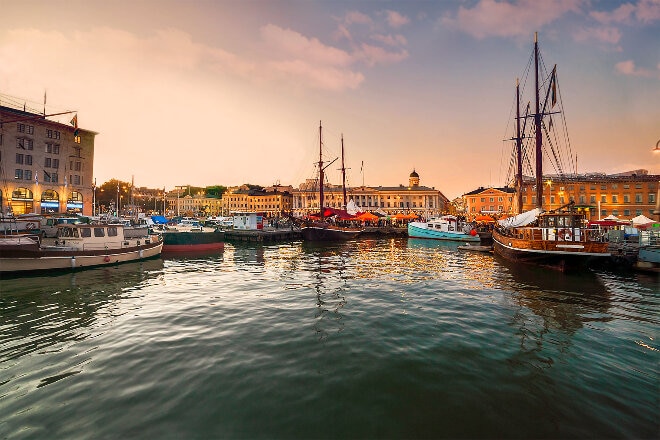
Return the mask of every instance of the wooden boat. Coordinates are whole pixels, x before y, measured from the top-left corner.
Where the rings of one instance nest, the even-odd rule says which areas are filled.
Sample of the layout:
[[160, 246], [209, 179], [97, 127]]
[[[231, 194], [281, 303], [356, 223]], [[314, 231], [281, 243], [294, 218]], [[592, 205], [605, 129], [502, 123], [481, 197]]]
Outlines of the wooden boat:
[[408, 223], [408, 236], [411, 238], [422, 238], [442, 240], [470, 242], [480, 242], [480, 238], [477, 233], [477, 231], [468, 224], [459, 220], [456, 216], [451, 215], [447, 215], [439, 218], [434, 218], [430, 219], [426, 222], [412, 222]]
[[32, 271], [44, 271], [67, 270], [114, 264], [151, 258], [160, 255], [163, 244], [160, 235], [149, 234], [139, 237], [124, 237], [124, 225], [92, 224], [63, 224], [58, 226], [57, 236], [53, 238], [42, 238], [33, 234], [0, 235], [0, 274], [13, 274]]
[[[492, 234], [494, 252], [507, 259], [518, 262], [533, 263], [565, 271], [571, 270], [597, 259], [609, 257], [608, 244], [601, 239], [596, 229], [588, 229], [586, 214], [576, 211], [572, 202], [554, 211], [545, 212], [543, 206], [543, 189], [542, 172], [543, 138], [556, 139], [548, 133], [552, 127], [550, 116], [555, 113], [550, 109], [556, 104], [557, 86], [556, 66], [552, 69], [542, 106], [540, 100], [538, 39], [535, 35], [534, 53], [535, 81], [535, 114], [520, 116], [520, 95], [519, 82], [516, 86], [516, 135], [511, 139], [516, 141], [515, 153], [516, 157], [516, 180], [518, 215], [498, 222]], [[521, 133], [521, 121], [534, 117], [536, 171], [536, 209], [522, 213], [522, 186], [523, 140], [531, 137], [524, 134], [524, 127]], [[554, 144], [550, 156], [557, 157]], [[547, 125], [543, 122], [546, 116], [550, 121]], [[560, 170], [562, 164], [556, 163]]]
[[[311, 241], [338, 241], [354, 239], [362, 232], [362, 228], [340, 226], [331, 224], [325, 220], [324, 193], [323, 185], [324, 185], [324, 169], [335, 161], [334, 160], [324, 166], [322, 151], [322, 127], [320, 122], [319, 129], [319, 160], [318, 164], [319, 172], [319, 184], [320, 206], [319, 221], [306, 221], [301, 226], [301, 233], [304, 240]], [[344, 203], [346, 203], [345, 174], [343, 138], [342, 135], [342, 179]]]

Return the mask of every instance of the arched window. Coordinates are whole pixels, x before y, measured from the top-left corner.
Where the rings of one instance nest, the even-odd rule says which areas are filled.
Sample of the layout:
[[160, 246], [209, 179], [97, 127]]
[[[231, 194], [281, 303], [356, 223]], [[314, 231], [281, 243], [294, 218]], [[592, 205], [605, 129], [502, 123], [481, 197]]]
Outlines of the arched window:
[[81, 193], [77, 191], [72, 191], [69, 196], [67, 203], [67, 212], [78, 212], [76, 213], [82, 212], [83, 208], [83, 197]]
[[12, 191], [11, 200], [11, 209], [14, 214], [17, 215], [34, 212], [33, 211], [34, 206], [33, 201], [33, 195], [32, 191], [26, 188], [17, 188]]
[[43, 192], [41, 198], [41, 214], [50, 214], [59, 212], [60, 205], [59, 202], [59, 194], [55, 191], [50, 189]]

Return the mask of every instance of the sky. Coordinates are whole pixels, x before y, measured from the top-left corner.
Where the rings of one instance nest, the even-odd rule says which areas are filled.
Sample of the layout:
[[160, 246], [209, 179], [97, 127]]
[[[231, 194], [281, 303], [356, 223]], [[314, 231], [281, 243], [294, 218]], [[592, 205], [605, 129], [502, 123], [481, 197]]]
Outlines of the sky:
[[[660, 0], [603, 1], [589, 0], [342, 1], [284, 0], [260, 1], [240, 0], [79, 0], [22, 1], [0, 0], [0, 93], [26, 101], [28, 107], [43, 108], [43, 93], [47, 95], [46, 113], [76, 110], [80, 127], [97, 132], [93, 176], [101, 183], [114, 178], [141, 186], [171, 189], [176, 185], [297, 185], [314, 176], [314, 161], [318, 161], [319, 123], [323, 125], [324, 161], [340, 156], [343, 134], [348, 186], [406, 186], [412, 169], [418, 171], [421, 185], [437, 188], [451, 199], [482, 186], [505, 186], [511, 151], [510, 135], [516, 78], [524, 75], [537, 31], [544, 64], [557, 67], [563, 111], [578, 172], [618, 173], [641, 168], [660, 175], [660, 154], [650, 152], [660, 140]], [[338, 160], [327, 169], [330, 182], [340, 184]], [[53, 118], [68, 124], [70, 115]]]

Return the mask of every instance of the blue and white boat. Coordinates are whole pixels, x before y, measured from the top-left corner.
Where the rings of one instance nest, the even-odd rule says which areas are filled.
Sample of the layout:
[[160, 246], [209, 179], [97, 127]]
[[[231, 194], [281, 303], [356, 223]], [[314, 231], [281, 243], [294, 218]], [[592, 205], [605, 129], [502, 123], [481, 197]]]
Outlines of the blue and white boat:
[[451, 215], [447, 215], [439, 218], [432, 218], [425, 222], [410, 222], [408, 225], [408, 236], [411, 238], [418, 238], [444, 240], [467, 242], [480, 242], [480, 238], [476, 230], [472, 225], [461, 221], [456, 217]]

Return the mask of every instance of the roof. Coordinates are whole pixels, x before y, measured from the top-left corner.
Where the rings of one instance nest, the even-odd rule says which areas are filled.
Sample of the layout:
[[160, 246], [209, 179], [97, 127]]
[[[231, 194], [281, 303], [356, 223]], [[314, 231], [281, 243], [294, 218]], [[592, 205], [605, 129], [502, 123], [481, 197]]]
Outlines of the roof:
[[419, 178], [419, 175], [418, 174], [414, 169], [410, 175], [411, 178]]

